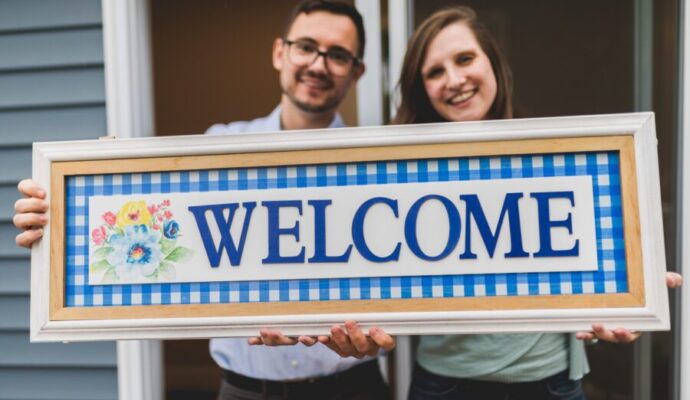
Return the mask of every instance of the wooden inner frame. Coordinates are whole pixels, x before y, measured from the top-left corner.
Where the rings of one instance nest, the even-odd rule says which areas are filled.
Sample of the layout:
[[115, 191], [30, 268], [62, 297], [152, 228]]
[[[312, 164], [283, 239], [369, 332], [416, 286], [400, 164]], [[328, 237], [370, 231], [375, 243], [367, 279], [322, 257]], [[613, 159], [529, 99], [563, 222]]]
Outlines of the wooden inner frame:
[[[249, 316], [383, 312], [413, 312], [490, 310], [641, 307], [645, 305], [634, 139], [631, 134], [618, 136], [566, 138], [391, 146], [230, 154], [217, 155], [55, 162], [51, 163], [51, 189], [50, 298], [50, 320], [151, 319], [181, 317]], [[629, 293], [564, 295], [535, 295], [457, 298], [349, 300], [211, 304], [65, 307], [65, 243], [65, 181], [68, 176], [211, 169], [325, 164], [352, 162], [433, 159], [455, 157], [566, 153], [618, 151], [620, 158], [620, 172], [628, 288]]]

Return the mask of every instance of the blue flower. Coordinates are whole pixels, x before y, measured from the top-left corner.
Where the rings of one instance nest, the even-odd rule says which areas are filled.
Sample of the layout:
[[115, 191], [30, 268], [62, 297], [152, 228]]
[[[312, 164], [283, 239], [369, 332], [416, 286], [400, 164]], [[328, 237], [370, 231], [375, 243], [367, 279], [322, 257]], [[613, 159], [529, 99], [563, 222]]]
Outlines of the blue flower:
[[163, 232], [166, 238], [171, 239], [175, 239], [178, 237], [179, 233], [179, 225], [176, 220], [172, 220], [167, 222], [166, 222], [164, 226]]
[[138, 281], [142, 277], [148, 277], [155, 273], [159, 266], [163, 258], [159, 243], [161, 234], [157, 231], [151, 230], [145, 225], [131, 225], [124, 228], [124, 235], [113, 235], [110, 239], [110, 245], [114, 249], [107, 257], [108, 262], [115, 267], [115, 271], [118, 277], [122, 281]]

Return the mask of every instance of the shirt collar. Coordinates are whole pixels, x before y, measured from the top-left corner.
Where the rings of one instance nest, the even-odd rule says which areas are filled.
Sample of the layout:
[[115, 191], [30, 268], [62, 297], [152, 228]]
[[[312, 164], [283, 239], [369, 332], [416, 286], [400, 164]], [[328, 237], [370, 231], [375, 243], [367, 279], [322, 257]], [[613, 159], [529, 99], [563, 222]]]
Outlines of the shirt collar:
[[[266, 120], [267, 130], [270, 131], [277, 131], [281, 130], [281, 122], [280, 118], [281, 112], [281, 108], [279, 104], [269, 115]], [[336, 113], [335, 116], [327, 128], [341, 128], [346, 126], [339, 113]]]

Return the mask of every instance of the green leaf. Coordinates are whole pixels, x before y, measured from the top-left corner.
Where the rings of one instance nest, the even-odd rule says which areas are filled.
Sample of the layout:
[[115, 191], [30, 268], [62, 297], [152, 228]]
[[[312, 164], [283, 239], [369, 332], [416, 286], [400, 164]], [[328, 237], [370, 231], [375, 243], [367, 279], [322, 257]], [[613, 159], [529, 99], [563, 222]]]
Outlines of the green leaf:
[[147, 282], [152, 283], [156, 283], [159, 281], [158, 278], [158, 273], [157, 269], [154, 273], [148, 276], [145, 276]]
[[104, 284], [111, 283], [115, 283], [119, 280], [114, 268], [110, 268], [105, 274], [100, 282]]
[[102, 247], [94, 251], [93, 255], [95, 259], [105, 259], [108, 255], [114, 251], [114, 248], [110, 247]]
[[108, 262], [107, 260], [99, 260], [89, 265], [89, 273], [92, 274], [96, 274], [101, 273], [107, 270], [107, 269], [111, 269], [112, 267]]
[[190, 258], [194, 253], [192, 250], [181, 246], [177, 246], [165, 259], [166, 261], [181, 262], [185, 261]]
[[174, 280], [176, 275], [176, 271], [174, 265], [171, 263], [163, 261], [160, 265], [157, 271], [159, 277], [165, 280], [169, 281]]
[[172, 253], [175, 248], [175, 242], [176, 241], [163, 238], [160, 241], [161, 251], [163, 255], [167, 256], [171, 253]]

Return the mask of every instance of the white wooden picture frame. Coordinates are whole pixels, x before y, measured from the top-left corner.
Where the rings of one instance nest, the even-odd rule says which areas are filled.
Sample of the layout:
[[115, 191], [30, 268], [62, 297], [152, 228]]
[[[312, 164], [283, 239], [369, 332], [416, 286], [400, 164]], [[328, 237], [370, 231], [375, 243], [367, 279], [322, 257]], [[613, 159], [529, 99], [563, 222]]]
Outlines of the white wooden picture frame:
[[[669, 330], [669, 319], [655, 127], [653, 113], [626, 114], [228, 135], [36, 143], [33, 152], [33, 178], [49, 191], [50, 221], [42, 240], [32, 248], [31, 333], [32, 341], [56, 341], [253, 336], [263, 327], [279, 328], [286, 334], [326, 334], [332, 324], [355, 318], [364, 327], [376, 325], [393, 334], [428, 334], [588, 330], [593, 322], [639, 330]], [[193, 222], [182, 222], [187, 208], [167, 213], [169, 197], [181, 202], [196, 196], [216, 205], [222, 198], [258, 198], [256, 210], [271, 214], [268, 202], [301, 196], [305, 214], [279, 215], [268, 232], [278, 250], [266, 250], [265, 230], [247, 235], [248, 250], [233, 268], [219, 243], [218, 231], [209, 236], [221, 255], [219, 268], [204, 264], [205, 246], [191, 248], [195, 256], [182, 257], [194, 235]], [[369, 244], [353, 239], [352, 258], [335, 260], [343, 248], [328, 242], [315, 251], [318, 234], [298, 236], [299, 227], [318, 226], [318, 206], [307, 201], [315, 196], [333, 199], [334, 220], [350, 222], [362, 199], [386, 197], [391, 225], [370, 222], [364, 234]], [[124, 275], [126, 264], [113, 258], [126, 239], [145, 232], [156, 240], [155, 265], [139, 275]], [[497, 204], [486, 216], [485, 225], [493, 228], [505, 217], [504, 229], [495, 229], [493, 245], [505, 260], [497, 262], [489, 254], [490, 230], [477, 237], [480, 222], [457, 195], [475, 192], [481, 200]], [[433, 192], [433, 201], [446, 197], [447, 226], [419, 228], [438, 213], [417, 210], [410, 232], [401, 231], [410, 214], [409, 203]], [[529, 193], [531, 185], [562, 193], [560, 180], [573, 187], [574, 197], [557, 211]], [[398, 241], [401, 257], [381, 261], [365, 252]], [[504, 194], [524, 186], [525, 196], [511, 204], [522, 207], [512, 215]], [[543, 263], [545, 236], [553, 233], [561, 239], [545, 247], [560, 257]], [[514, 227], [512, 221], [539, 214], [539, 227]], [[128, 196], [147, 205], [122, 211], [111, 205], [126, 203]], [[464, 245], [484, 251], [475, 264], [460, 247]], [[440, 252], [428, 239], [438, 232], [447, 242]], [[514, 232], [523, 232], [525, 252], [515, 251]], [[330, 228], [328, 236], [350, 238], [348, 229]], [[296, 255], [301, 245], [309, 254], [296, 262], [284, 254]], [[231, 275], [249, 268], [269, 274]], [[209, 208], [189, 221], [211, 218]], [[452, 234], [453, 220], [464, 233]], [[191, 268], [201, 271], [199, 277], [186, 275]], [[521, 211], [530, 203], [537, 214]], [[133, 219], [149, 228], [135, 229]], [[321, 220], [325, 227], [325, 207], [322, 203]], [[183, 263], [198, 255], [190, 268]], [[465, 240], [473, 231], [474, 245]]]

